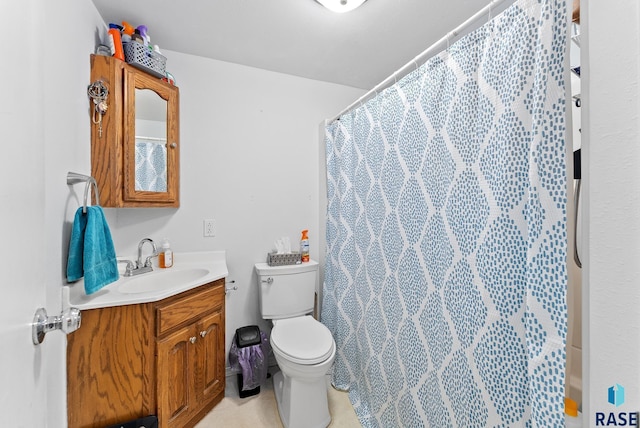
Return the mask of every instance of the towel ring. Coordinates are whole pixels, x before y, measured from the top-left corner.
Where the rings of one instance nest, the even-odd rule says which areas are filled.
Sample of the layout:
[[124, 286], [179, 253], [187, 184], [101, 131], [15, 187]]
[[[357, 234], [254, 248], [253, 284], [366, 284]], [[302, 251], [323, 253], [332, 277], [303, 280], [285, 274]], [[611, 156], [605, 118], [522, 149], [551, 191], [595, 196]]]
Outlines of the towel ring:
[[71, 172], [68, 172], [67, 177], [67, 184], [70, 185], [79, 183], [84, 182], [85, 184], [84, 196], [83, 213], [86, 213], [88, 200], [89, 200], [89, 190], [93, 185], [96, 205], [100, 205], [99, 192], [96, 180], [93, 177]]
[[89, 195], [89, 190], [91, 186], [92, 185], [93, 185], [96, 203], [96, 205], [100, 205], [99, 198], [99, 193], [97, 184], [96, 180], [92, 177], [89, 177], [89, 180], [86, 182], [84, 194], [84, 198], [83, 213], [86, 213], [87, 207], [87, 203]]

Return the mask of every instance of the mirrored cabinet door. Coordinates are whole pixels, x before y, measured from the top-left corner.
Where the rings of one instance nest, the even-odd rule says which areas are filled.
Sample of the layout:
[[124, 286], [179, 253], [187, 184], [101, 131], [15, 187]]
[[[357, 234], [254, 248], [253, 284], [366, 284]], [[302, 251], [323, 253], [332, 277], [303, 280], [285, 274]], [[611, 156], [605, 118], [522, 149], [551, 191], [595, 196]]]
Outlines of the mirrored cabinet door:
[[132, 69], [125, 69], [124, 77], [125, 85], [125, 105], [124, 114], [125, 118], [124, 137], [124, 201], [139, 201], [177, 203], [179, 187], [178, 175], [179, 170], [178, 111], [178, 95], [174, 88], [153, 77]]

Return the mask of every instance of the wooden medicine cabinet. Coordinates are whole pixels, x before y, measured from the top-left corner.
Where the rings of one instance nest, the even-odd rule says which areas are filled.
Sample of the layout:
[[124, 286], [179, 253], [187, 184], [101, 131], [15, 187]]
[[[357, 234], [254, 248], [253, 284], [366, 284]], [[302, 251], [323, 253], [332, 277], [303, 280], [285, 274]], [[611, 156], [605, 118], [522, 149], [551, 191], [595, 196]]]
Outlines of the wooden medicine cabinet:
[[179, 88], [131, 66], [115, 58], [91, 54], [91, 82], [100, 82], [108, 90], [104, 115], [94, 111], [97, 107], [90, 97], [91, 121], [91, 165], [92, 175], [98, 183], [100, 203], [103, 207], [179, 207]]

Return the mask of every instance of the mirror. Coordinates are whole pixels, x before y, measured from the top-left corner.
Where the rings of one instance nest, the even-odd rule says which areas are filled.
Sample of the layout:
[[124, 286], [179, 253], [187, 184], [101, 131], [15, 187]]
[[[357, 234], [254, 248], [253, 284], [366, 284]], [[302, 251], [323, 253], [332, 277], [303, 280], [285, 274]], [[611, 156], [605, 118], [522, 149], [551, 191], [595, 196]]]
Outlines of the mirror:
[[167, 102], [151, 89], [143, 89], [135, 88], [135, 191], [162, 192], [167, 192]]

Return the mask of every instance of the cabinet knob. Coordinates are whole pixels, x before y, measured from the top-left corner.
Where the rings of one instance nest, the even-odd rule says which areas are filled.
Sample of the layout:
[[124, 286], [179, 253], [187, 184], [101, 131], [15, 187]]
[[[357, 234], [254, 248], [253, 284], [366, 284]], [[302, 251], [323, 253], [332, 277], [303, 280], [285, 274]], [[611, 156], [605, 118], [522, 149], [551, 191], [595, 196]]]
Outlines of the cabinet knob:
[[197, 340], [196, 336], [194, 336], [190, 338], [189, 341], [191, 344], [195, 344], [196, 340]]
[[174, 142], [172, 142], [169, 146], [172, 148], [176, 148], [177, 146], [178, 145]]
[[207, 335], [207, 331], [205, 330], [204, 330], [200, 332], [200, 336], [203, 338]]

